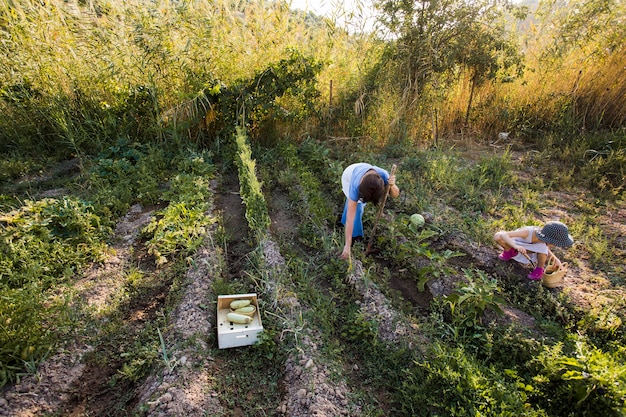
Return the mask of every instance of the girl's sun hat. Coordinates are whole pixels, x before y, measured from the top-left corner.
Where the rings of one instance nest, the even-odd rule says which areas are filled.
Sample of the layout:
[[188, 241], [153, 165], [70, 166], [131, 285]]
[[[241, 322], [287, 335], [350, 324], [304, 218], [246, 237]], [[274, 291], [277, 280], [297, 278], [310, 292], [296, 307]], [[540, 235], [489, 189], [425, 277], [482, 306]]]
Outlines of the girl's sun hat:
[[572, 237], [569, 233], [566, 225], [557, 221], [553, 221], [545, 224], [541, 230], [536, 232], [536, 236], [543, 242], [563, 248], [568, 248], [572, 246], [574, 242]]

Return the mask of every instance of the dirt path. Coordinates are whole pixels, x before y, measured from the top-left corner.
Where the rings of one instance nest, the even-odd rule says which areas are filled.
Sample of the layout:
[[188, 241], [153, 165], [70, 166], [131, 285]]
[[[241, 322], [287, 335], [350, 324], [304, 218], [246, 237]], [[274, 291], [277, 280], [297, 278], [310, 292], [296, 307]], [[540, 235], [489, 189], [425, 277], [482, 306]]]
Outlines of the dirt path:
[[[216, 247], [211, 235], [217, 227], [213, 226], [208, 232], [203, 244], [194, 254], [182, 284], [183, 292], [181, 302], [174, 310], [169, 320], [171, 327], [164, 336], [168, 360], [164, 367], [153, 372], [137, 389], [138, 404], [148, 408], [146, 415], [151, 417], [176, 416], [201, 417], [207, 415], [223, 415], [224, 412], [215, 389], [213, 362], [207, 343], [210, 334], [215, 331], [214, 326], [216, 315], [214, 309], [206, 307], [215, 296], [212, 290], [213, 280], [221, 275], [222, 255], [220, 248]], [[215, 194], [217, 183], [213, 180], [212, 185]], [[209, 210], [211, 214], [216, 208], [212, 205]]]
[[285, 394], [281, 405], [277, 411], [282, 415], [293, 417], [304, 417], [308, 416], [325, 417], [352, 415], [359, 415], [358, 410], [351, 410], [347, 399], [350, 393], [349, 389], [345, 381], [337, 378], [331, 378], [332, 369], [336, 369], [341, 365], [332, 363], [320, 353], [319, 346], [317, 341], [321, 339], [318, 331], [299, 320], [308, 308], [302, 305], [297, 298], [295, 291], [285, 278], [285, 262], [276, 243], [269, 240], [262, 243], [266, 263], [269, 268], [270, 286], [273, 290], [265, 294], [275, 300], [275, 311], [280, 313], [289, 337], [297, 337], [298, 350], [290, 354], [284, 365], [284, 374], [283, 385]]

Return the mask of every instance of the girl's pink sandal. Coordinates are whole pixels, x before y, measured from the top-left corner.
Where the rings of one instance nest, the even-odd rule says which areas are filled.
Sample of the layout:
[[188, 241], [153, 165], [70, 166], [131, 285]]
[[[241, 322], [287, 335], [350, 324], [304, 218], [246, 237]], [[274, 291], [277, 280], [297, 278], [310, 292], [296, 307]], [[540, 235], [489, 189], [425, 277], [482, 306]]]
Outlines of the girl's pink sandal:
[[513, 248], [509, 248], [511, 249], [504, 251], [498, 256], [499, 258], [500, 259], [504, 261], [508, 261], [513, 258], [518, 254], [518, 251]]
[[528, 279], [535, 281], [541, 280], [544, 274], [544, 268], [542, 267], [537, 267], [529, 274], [528, 275]]

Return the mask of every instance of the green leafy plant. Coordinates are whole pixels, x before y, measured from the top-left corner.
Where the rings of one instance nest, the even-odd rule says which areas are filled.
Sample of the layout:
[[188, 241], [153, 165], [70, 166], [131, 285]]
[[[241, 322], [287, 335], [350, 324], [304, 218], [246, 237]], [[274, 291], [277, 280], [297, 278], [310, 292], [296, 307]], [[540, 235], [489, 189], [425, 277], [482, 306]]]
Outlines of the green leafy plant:
[[376, 324], [369, 320], [361, 312], [355, 312], [349, 317], [347, 317], [341, 330], [341, 337], [352, 342], [363, 340], [376, 340]]
[[131, 205], [138, 202], [146, 205], [157, 203], [161, 194], [160, 185], [166, 178], [171, 168], [167, 151], [164, 147], [144, 145], [124, 139], [119, 139], [116, 143], [101, 152], [87, 171], [86, 188], [90, 189], [90, 198], [97, 210], [106, 214], [114, 219], [126, 212]]
[[170, 190], [163, 193], [163, 197], [171, 200], [169, 205], [164, 209], [157, 211], [149, 224], [142, 229], [142, 234], [148, 238], [145, 244], [149, 253], [155, 257], [157, 265], [162, 265], [168, 262], [168, 258], [176, 256], [185, 256], [194, 251], [203, 241], [207, 233], [207, 227], [216, 222], [215, 218], [207, 213], [208, 207], [208, 199], [211, 194], [209, 183], [214, 167], [205, 155], [199, 155], [194, 152], [184, 152], [178, 158], [178, 165], [181, 172], [171, 180]]
[[84, 201], [69, 197], [58, 199], [45, 199], [37, 201], [28, 201], [20, 208], [4, 215], [1, 219], [4, 225], [0, 230], [0, 234], [5, 244], [0, 252], [0, 284], [6, 287], [19, 288], [30, 283], [37, 282], [45, 289], [54, 283], [67, 279], [77, 270], [89, 261], [102, 259], [106, 250], [105, 239], [110, 235], [111, 229], [101, 224], [99, 216], [95, 214], [93, 206]]
[[572, 347], [568, 347], [563, 343], [558, 343], [552, 346], [547, 346], [531, 363], [531, 369], [536, 373], [532, 380], [538, 389], [535, 395], [552, 413], [557, 414], [576, 412], [580, 415], [590, 416], [605, 413], [612, 415], [619, 415], [623, 410], [623, 399], [626, 394], [626, 367], [624, 363], [625, 348], [621, 347], [613, 351], [604, 351], [595, 347], [577, 336], [573, 336], [576, 340]]
[[447, 266], [448, 259], [464, 255], [461, 253], [447, 249], [441, 252], [432, 250], [423, 246], [418, 254], [427, 258], [429, 262], [424, 265], [417, 268], [417, 283], [419, 291], [423, 291], [426, 283], [431, 279], [449, 275], [454, 272], [453, 268]]
[[504, 314], [500, 306], [504, 303], [504, 299], [498, 295], [499, 288], [495, 279], [490, 279], [484, 271], [478, 270], [473, 272], [470, 270], [464, 270], [465, 276], [467, 283], [459, 283], [456, 292], [445, 297], [445, 301], [448, 305], [451, 311], [453, 323], [458, 326], [471, 327], [479, 326], [482, 322], [482, 317], [486, 310], [490, 310], [500, 314]]
[[171, 204], [156, 215], [147, 226], [142, 229], [143, 234], [151, 237], [145, 244], [149, 251], [155, 258], [157, 265], [162, 265], [168, 262], [168, 258], [177, 255], [184, 256], [198, 247], [202, 242], [206, 234], [207, 226], [215, 222], [215, 218], [205, 214], [202, 206], [198, 207], [181, 202]]
[[175, 364], [169, 357], [167, 353], [167, 348], [162, 334], [159, 328], [157, 326], [157, 331], [158, 333], [162, 358], [165, 364], [170, 371], [174, 370]]
[[105, 255], [107, 248], [105, 241], [110, 235], [111, 229], [102, 225], [92, 206], [84, 201], [69, 197], [58, 199], [44, 199], [37, 201], [28, 201], [21, 207], [1, 216], [0, 239], [3, 243], [0, 253], [0, 285], [3, 295], [0, 299], [0, 355], [0, 385], [14, 380], [27, 363], [37, 363], [56, 342], [56, 335], [50, 329], [61, 326], [67, 318], [62, 313], [67, 307], [67, 298], [54, 293], [50, 290], [68, 282], [89, 263], [101, 260]]
[[526, 392], [519, 389], [518, 382], [510, 380], [506, 373], [500, 373], [488, 364], [481, 363], [461, 346], [450, 346], [434, 341], [428, 347], [429, 354], [426, 358], [414, 360], [410, 367], [405, 367], [400, 381], [401, 387], [394, 393], [401, 415], [423, 416], [440, 415], [450, 416], [485, 415], [501, 416], [507, 415], [540, 417], [546, 415], [540, 410], [536, 410], [527, 400]]

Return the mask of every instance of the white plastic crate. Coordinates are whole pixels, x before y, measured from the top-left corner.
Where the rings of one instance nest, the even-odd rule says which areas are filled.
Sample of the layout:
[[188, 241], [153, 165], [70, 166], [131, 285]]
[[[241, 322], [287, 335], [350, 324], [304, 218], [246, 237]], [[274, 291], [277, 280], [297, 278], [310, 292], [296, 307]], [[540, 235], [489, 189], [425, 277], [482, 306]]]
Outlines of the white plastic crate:
[[[263, 331], [260, 310], [258, 305], [256, 293], [244, 294], [219, 295], [217, 305], [217, 325], [218, 347], [220, 349], [251, 345], [258, 341], [259, 336]], [[256, 312], [252, 317], [252, 321], [247, 324], [240, 324], [231, 322], [226, 318], [227, 314], [231, 311], [229, 306], [232, 301], [241, 299], [250, 299], [252, 305], [256, 306]]]

